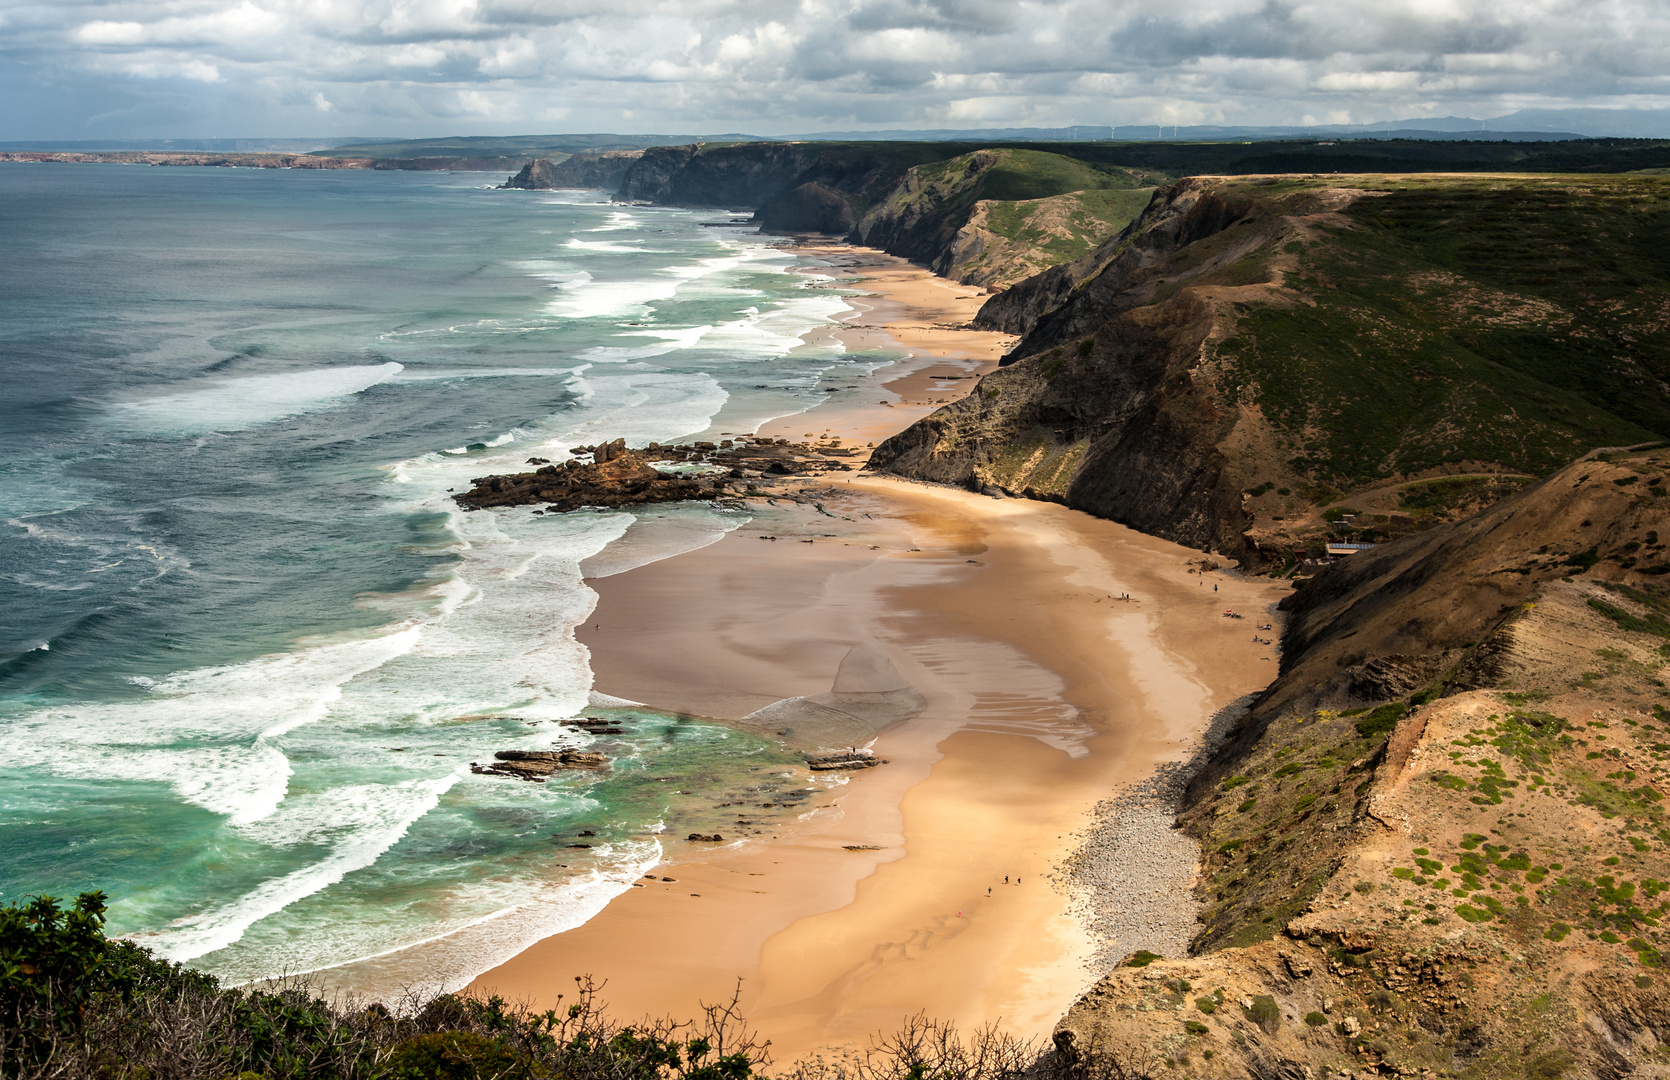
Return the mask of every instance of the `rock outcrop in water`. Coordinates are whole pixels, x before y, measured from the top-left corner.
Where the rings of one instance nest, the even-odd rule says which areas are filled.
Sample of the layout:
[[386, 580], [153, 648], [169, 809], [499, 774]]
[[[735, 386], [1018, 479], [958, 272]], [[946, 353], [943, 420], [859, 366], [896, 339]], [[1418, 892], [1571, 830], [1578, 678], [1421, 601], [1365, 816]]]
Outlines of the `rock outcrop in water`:
[[495, 752], [495, 762], [484, 764], [471, 762], [472, 773], [540, 782], [554, 773], [566, 771], [596, 771], [609, 767], [609, 758], [601, 753], [568, 749], [552, 751], [527, 751], [511, 750]]
[[574, 458], [560, 465], [546, 465], [531, 473], [482, 477], [471, 481], [476, 486], [454, 497], [466, 509], [545, 504], [552, 511], [561, 512], [587, 507], [613, 508], [654, 503], [716, 498], [720, 491], [712, 483], [681, 475], [670, 475], [653, 468], [643, 453], [626, 449], [623, 439], [594, 448], [594, 461], [585, 464]]
[[[543, 466], [533, 472], [475, 478], [471, 490], [453, 496], [467, 510], [543, 504], [549, 512], [563, 512], [587, 507], [614, 508], [644, 504], [718, 498], [734, 486], [743, 491], [790, 478], [852, 469], [841, 459], [855, 452], [835, 446], [814, 446], [773, 439], [705, 441], [665, 446], [653, 442], [643, 449], [629, 449], [622, 438], [611, 442], [574, 448], [576, 455], [591, 455], [589, 462], [577, 457], [556, 465], [536, 458], [529, 462]], [[694, 472], [662, 471], [655, 463], [669, 469], [696, 467]]]

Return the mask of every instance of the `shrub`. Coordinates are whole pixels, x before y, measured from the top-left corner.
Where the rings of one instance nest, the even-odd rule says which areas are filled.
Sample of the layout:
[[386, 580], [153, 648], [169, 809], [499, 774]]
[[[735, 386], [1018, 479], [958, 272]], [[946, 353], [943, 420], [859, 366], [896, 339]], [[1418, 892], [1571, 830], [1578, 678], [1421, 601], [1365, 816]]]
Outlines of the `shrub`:
[[389, 1075], [393, 1080], [502, 1080], [531, 1073], [527, 1065], [501, 1041], [470, 1032], [449, 1031], [414, 1036], [397, 1045], [390, 1054], [388, 1061]]
[[1256, 1024], [1267, 1034], [1275, 1034], [1279, 1028], [1280, 1020], [1280, 1010], [1272, 995], [1259, 995], [1252, 998], [1252, 1007], [1242, 1009], [1248, 1020]]
[[1304, 1019], [1306, 1024], [1311, 1027], [1316, 1028], [1322, 1027], [1328, 1025], [1328, 1019], [1326, 1015], [1318, 1011], [1312, 1011], [1307, 1013]]
[[1390, 733], [1409, 711], [1409, 706], [1403, 703], [1392, 703], [1374, 709], [1359, 717], [1355, 722], [1355, 728], [1362, 738], [1376, 738]]
[[1146, 950], [1139, 950], [1131, 955], [1125, 962], [1125, 966], [1135, 968], [1146, 967], [1154, 961], [1164, 958], [1160, 955]]
[[660, 1020], [641, 1028], [621, 1027], [605, 1017], [589, 980], [578, 979], [578, 996], [565, 1010], [537, 1012], [508, 1005], [502, 998], [444, 995], [391, 1010], [379, 1004], [355, 1010], [325, 1001], [304, 983], [286, 982], [259, 990], [223, 990], [215, 979], [156, 958], [136, 945], [104, 939], [102, 894], [88, 893], [67, 910], [46, 896], [0, 910], [0, 1077], [25, 1079], [194, 1080], [430, 1080], [722, 1080], [745, 1080], [767, 1060], [731, 1004], [706, 1008], [704, 1019], [689, 1025]]

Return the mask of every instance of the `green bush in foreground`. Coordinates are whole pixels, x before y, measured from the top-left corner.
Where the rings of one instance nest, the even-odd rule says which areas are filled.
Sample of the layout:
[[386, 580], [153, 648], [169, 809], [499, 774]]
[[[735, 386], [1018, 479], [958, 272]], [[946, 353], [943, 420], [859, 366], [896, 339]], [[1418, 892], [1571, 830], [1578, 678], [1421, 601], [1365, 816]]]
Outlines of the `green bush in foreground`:
[[[589, 978], [577, 978], [575, 999], [561, 1008], [539, 1012], [510, 1005], [501, 998], [450, 994], [387, 1005], [324, 1001], [306, 984], [281, 982], [258, 989], [223, 989], [214, 977], [156, 958], [145, 949], [104, 937], [105, 897], [87, 892], [67, 908], [48, 896], [0, 908], [0, 1078], [7, 1080], [749, 1080], [770, 1063], [765, 1045], [756, 1041], [737, 1011], [738, 999], [705, 1009], [697, 1021], [648, 1020], [627, 1026], [607, 1018]], [[895, 1033], [837, 1061], [801, 1061], [779, 1074], [789, 1080], [1070, 1080], [1100, 1080], [1087, 1063], [1061, 1061], [988, 1025], [965, 1040], [952, 1026], [917, 1016]]]

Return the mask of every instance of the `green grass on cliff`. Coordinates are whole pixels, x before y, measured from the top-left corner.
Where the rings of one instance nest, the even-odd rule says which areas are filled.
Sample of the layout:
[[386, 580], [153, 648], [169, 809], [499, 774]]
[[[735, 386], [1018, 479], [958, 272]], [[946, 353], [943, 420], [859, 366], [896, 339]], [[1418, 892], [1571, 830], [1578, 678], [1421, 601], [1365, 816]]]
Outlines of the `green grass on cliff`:
[[[1153, 188], [1125, 188], [1085, 189], [1048, 199], [996, 202], [988, 207], [986, 221], [988, 229], [1005, 239], [1034, 248], [1050, 263], [1073, 261], [1121, 230], [1140, 214], [1150, 201]], [[1051, 222], [1059, 222], [1065, 233], [1048, 228]]]
[[[1155, 183], [1145, 172], [1085, 162], [1050, 152], [1019, 149], [1001, 149], [981, 152], [996, 156], [997, 160], [989, 167], [968, 177], [970, 201], [985, 199], [1011, 201], [1042, 199], [1078, 191], [1134, 188]], [[976, 155], [967, 154], [916, 167], [917, 174], [927, 183], [960, 186]]]
[[[1549, 471], [1595, 446], [1640, 443], [1670, 434], [1670, 182], [1645, 177], [1381, 178], [1313, 243], [1288, 242], [1299, 263], [1285, 283], [1307, 301], [1299, 304], [1248, 304], [1218, 354], [1233, 361], [1223, 384], [1233, 398], [1254, 400], [1288, 443], [1291, 466], [1317, 481], [1348, 486], [1462, 461], [1485, 461], [1536, 474]], [[1247, 192], [1259, 199], [1309, 186], [1296, 182]], [[1229, 266], [1223, 284], [1241, 284]]]

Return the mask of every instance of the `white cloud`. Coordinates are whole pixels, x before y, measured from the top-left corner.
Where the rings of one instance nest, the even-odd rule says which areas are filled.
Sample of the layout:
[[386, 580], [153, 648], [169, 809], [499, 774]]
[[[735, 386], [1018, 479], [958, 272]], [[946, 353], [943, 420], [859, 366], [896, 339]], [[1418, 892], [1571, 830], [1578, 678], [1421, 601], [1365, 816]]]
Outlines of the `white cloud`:
[[137, 22], [113, 22], [100, 20], [85, 24], [74, 33], [75, 39], [86, 44], [99, 45], [111, 45], [136, 44], [144, 40], [145, 27]]
[[1391, 120], [1411, 113], [1493, 115], [1530, 105], [1670, 105], [1670, 5], [1660, 0], [1170, 0], [62, 0], [0, 0], [0, 67], [20, 79], [89, 80], [89, 100], [116, 92], [144, 96], [144, 82], [167, 79], [208, 84], [244, 131], [283, 134], [271, 125], [314, 125], [326, 111], [343, 130], [420, 133], [449, 118], [474, 118], [516, 130], [557, 117], [572, 129], [792, 132], [834, 127], [1102, 123], [1294, 123], [1304, 116]]

